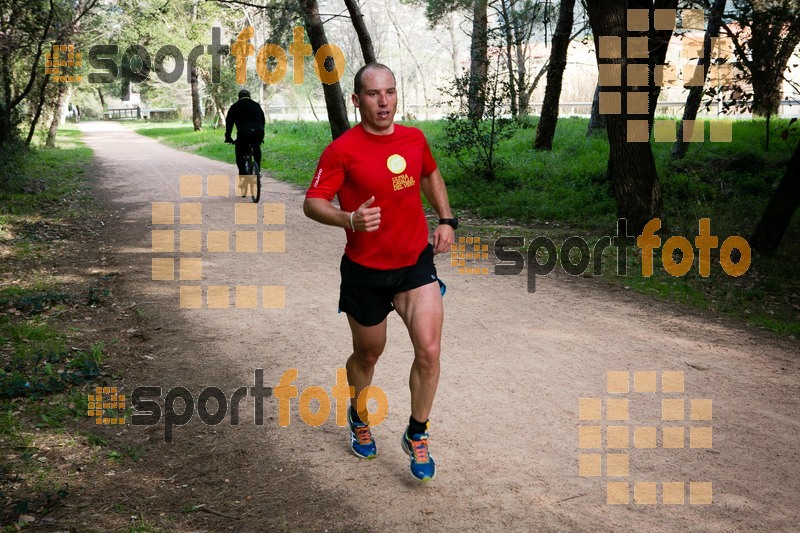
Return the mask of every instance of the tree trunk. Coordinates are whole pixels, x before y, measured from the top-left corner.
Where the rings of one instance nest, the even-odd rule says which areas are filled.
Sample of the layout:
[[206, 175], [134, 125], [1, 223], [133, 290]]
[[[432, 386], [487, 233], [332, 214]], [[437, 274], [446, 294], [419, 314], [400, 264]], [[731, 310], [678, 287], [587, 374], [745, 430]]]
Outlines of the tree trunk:
[[62, 108], [67, 90], [67, 83], [60, 82], [57, 86], [57, 95], [53, 111], [53, 115], [46, 140], [45, 146], [49, 148], [55, 147], [55, 141], [62, 114]]
[[588, 128], [587, 132], [587, 136], [602, 130], [605, 130], [607, 125], [606, 120], [606, 115], [599, 112], [599, 102], [600, 86], [598, 85], [595, 90], [592, 103]]
[[[689, 94], [687, 98], [682, 119], [678, 127], [677, 138], [671, 153], [672, 159], [681, 159], [685, 156], [690, 143], [683, 141], [684, 122], [688, 120], [692, 121], [696, 119], [697, 113], [701, 104], [705, 86], [692, 86], [689, 90]], [[703, 80], [707, 78], [710, 62], [711, 38], [719, 36], [726, 0], [715, 0], [710, 10], [708, 21], [703, 43], [703, 55], [698, 61], [698, 66], [703, 67]]]
[[486, 83], [488, 72], [488, 59], [487, 55], [488, 47], [488, 0], [475, 0], [473, 8], [473, 26], [471, 40], [471, 48], [470, 71], [468, 95], [468, 117], [473, 120], [482, 120], [485, 104]]
[[537, 132], [534, 144], [534, 148], [538, 150], [551, 150], [559, 113], [559, 106], [563, 75], [567, 62], [567, 56], [573, 22], [574, 4], [575, 0], [561, 0], [558, 20], [553, 38], [545, 92], [540, 120], [537, 126]]
[[[0, 99], [0, 145], [18, 140], [18, 134], [17, 127], [20, 122], [20, 112], [18, 108], [33, 88], [37, 75], [40, 71], [39, 63], [43, 51], [44, 43], [49, 40], [50, 29], [56, 11], [53, 0], [50, 0], [47, 20], [41, 34], [41, 38], [37, 38], [36, 50], [32, 60], [32, 66], [27, 82], [24, 87], [15, 97], [12, 93], [12, 88], [15, 88], [14, 79], [15, 67], [14, 60], [5, 42], [0, 47], [2, 54], [2, 62], [0, 66], [2, 78], [2, 99]], [[8, 22], [11, 23], [16, 14], [12, 14]], [[5, 26], [1, 32], [7, 33]]]
[[748, 42], [752, 58], [747, 65], [750, 71], [753, 96], [752, 113], [756, 116], [766, 116], [778, 113], [782, 95], [784, 73], [795, 49], [800, 41], [800, 19], [789, 10], [789, 4], [797, 5], [795, 0], [791, 2], [753, 2], [752, 22], [751, 29], [752, 36]]
[[12, 95], [12, 71], [11, 66], [12, 60], [8, 51], [4, 50], [0, 46], [0, 75], [2, 78], [2, 91], [0, 94], [0, 146], [1, 146], [14, 139], [16, 131], [15, 128], [15, 122], [12, 118], [12, 106], [8, 105]]
[[50, 74], [46, 74], [43, 79], [40, 89], [39, 98], [31, 122], [28, 134], [25, 140], [25, 145], [29, 146], [34, 136], [36, 127], [41, 116], [46, 101], [47, 89], [49, 85]]
[[[217, 95], [214, 99], [215, 108], [216, 108], [217, 121], [216, 123], [218, 128], [225, 128], [226, 126], [225, 115], [226, 117], [227, 109]], [[269, 120], [268, 112], [267, 114], [267, 120]], [[270, 106], [266, 105], [267, 109]]]
[[[649, 142], [648, 109], [643, 108], [644, 113], [627, 113], [626, 105], [628, 90], [625, 73], [627, 62], [622, 59], [599, 58], [601, 36], [618, 36], [624, 41], [627, 36], [626, 3], [615, 0], [591, 0], [587, 4], [590, 23], [594, 36], [598, 65], [617, 64], [621, 67], [622, 78], [619, 86], [603, 86], [600, 91], [619, 93], [623, 107], [623, 114], [607, 114], [606, 121], [610, 152], [608, 167], [616, 199], [618, 218], [625, 218], [634, 232], [638, 234], [651, 219], [663, 217], [663, 203], [651, 146]], [[635, 133], [637, 128], [645, 130], [640, 138]]]
[[[331, 84], [322, 83], [332, 137], [334, 140], [350, 128], [344, 97], [339, 81]], [[321, 47], [328, 43], [323, 24], [319, 15], [317, 0], [301, 0], [300, 5], [303, 11], [305, 26], [314, 54]]]
[[214, 113], [215, 113], [216, 107], [214, 103], [213, 98], [207, 96], [205, 103], [203, 114], [206, 117], [213, 117]]
[[527, 86], [527, 69], [525, 63], [526, 52], [524, 46], [520, 43], [515, 43], [515, 50], [517, 61], [517, 74], [516, 78], [519, 112], [520, 116], [527, 116], [529, 113], [529, 106], [531, 91], [526, 90]]
[[194, 131], [202, 131], [202, 118], [203, 120], [200, 95], [198, 69], [193, 61], [190, 65], [191, 92], [192, 108], [192, 119]]
[[663, 10], [669, 10], [672, 12], [677, 12], [678, 0], [655, 0], [653, 6], [650, 0], [637, 0], [642, 7], [650, 10], [649, 19], [651, 22], [650, 29], [647, 33], [648, 39], [648, 73], [649, 87], [648, 108], [648, 131], [652, 130], [654, 120], [654, 116], [662, 85], [654, 83], [654, 76], [656, 65], [662, 65], [666, 62], [666, 58], [670, 41], [674, 30], [654, 30], [652, 21], [654, 20], [654, 9]]
[[351, 21], [358, 38], [365, 64], [378, 62], [373, 48], [371, 37], [364, 21], [364, 17], [356, 0], [343, 0], [350, 15]]
[[517, 91], [517, 85], [513, 60], [512, 51], [514, 46], [514, 42], [512, 32], [512, 22], [509, 15], [507, 3], [508, 0], [501, 0], [501, 7], [502, 11], [504, 35], [506, 43], [506, 61], [509, 79], [509, 84], [511, 103], [511, 112], [512, 118], [516, 118], [518, 114]]
[[105, 111], [106, 102], [105, 104], [102, 88], [99, 86], [98, 86], [97, 91], [98, 91], [98, 95], [101, 105]]
[[798, 144], [788, 165], [784, 175], [769, 202], [749, 241], [752, 249], [761, 253], [769, 255], [774, 254], [788, 228], [800, 202], [800, 144]]

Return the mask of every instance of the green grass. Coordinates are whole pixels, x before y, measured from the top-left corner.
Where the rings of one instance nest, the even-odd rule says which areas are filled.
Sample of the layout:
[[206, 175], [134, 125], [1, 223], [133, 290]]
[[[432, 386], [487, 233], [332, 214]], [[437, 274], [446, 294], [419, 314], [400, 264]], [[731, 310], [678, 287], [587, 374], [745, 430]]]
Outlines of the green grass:
[[[5, 146], [0, 149], [0, 294], [0, 453], [11, 470], [24, 476], [0, 513], [0, 522], [13, 523], [23, 514], [45, 514], [68, 496], [61, 471], [32, 458], [42, 445], [54, 440], [73, 446], [82, 446], [71, 437], [86, 419], [87, 405], [86, 383], [100, 375], [100, 365], [105, 358], [105, 344], [100, 341], [84, 347], [75, 338], [81, 330], [71, 325], [70, 317], [81, 316], [90, 308], [104, 305], [108, 294], [97, 281], [74, 281], [85, 269], [71, 270], [67, 281], [58, 273], [72, 245], [69, 240], [83, 231], [77, 225], [91, 222], [98, 211], [91, 199], [86, 179], [93, 153], [80, 142], [80, 132], [72, 125], [60, 128], [56, 148], [26, 148]], [[134, 450], [123, 457], [132, 457], [139, 452]]]
[[[510, 232], [530, 238], [545, 234], [558, 244], [571, 235], [581, 236], [591, 245], [601, 236], [615, 234], [616, 205], [607, 175], [608, 144], [603, 134], [586, 137], [587, 120], [578, 118], [560, 118], [551, 153], [531, 150], [536, 118], [529, 120], [498, 148], [497, 157], [507, 163], [491, 184], [470, 174], [458, 160], [444, 153], [444, 121], [407, 122], [425, 131], [448, 187], [451, 204], [462, 219], [478, 217], [476, 222], [463, 221], [459, 234], [478, 235], [489, 242]], [[771, 151], [764, 152], [765, 121], [732, 121], [732, 143], [692, 143], [685, 159], [675, 162], [670, 157], [672, 143], [652, 143], [664, 203], [666, 236], [681, 235], [693, 242], [700, 218], [711, 218], [711, 233], [723, 241], [731, 235], [750, 236], [791, 155], [797, 134], [784, 141], [779, 138], [787, 120], [772, 120]], [[604, 278], [646, 294], [719, 312], [783, 334], [800, 335], [800, 264], [794, 259], [800, 252], [800, 216], [796, 216], [775, 258], [754, 257], [750, 270], [739, 279], [723, 274], [717, 260], [713, 263], [711, 276], [704, 278], [697, 273], [697, 260], [687, 276], [673, 277], [664, 272], [657, 249], [655, 276], [642, 278], [640, 258], [631, 257], [627, 277], [617, 277], [612, 266], [604, 269]], [[306, 187], [311, 179], [320, 154], [331, 138], [327, 122], [276, 122], [267, 125], [263, 154], [264, 169], [278, 179]], [[235, 172], [233, 148], [223, 144], [224, 131], [209, 129], [194, 133], [189, 124], [167, 124], [127, 123], [138, 132], [175, 147], [229, 163]], [[614, 265], [612, 254], [607, 252], [606, 265]]]

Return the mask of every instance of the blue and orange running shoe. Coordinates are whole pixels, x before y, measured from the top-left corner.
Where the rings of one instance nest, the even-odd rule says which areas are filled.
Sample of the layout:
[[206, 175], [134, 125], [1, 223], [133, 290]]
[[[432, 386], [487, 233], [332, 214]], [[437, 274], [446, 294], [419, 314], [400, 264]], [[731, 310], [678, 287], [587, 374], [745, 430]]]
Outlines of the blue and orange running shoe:
[[352, 412], [348, 408], [348, 419], [350, 431], [350, 446], [354, 454], [359, 457], [367, 459], [371, 459], [375, 457], [377, 453], [376, 445], [371, 433], [370, 427], [362, 422], [357, 422], [352, 419]]
[[417, 479], [424, 482], [430, 481], [435, 477], [436, 469], [434, 458], [430, 455], [428, 447], [428, 434], [424, 433], [416, 434], [409, 437], [407, 429], [402, 436], [402, 444], [403, 450], [411, 457], [410, 469], [413, 476]]

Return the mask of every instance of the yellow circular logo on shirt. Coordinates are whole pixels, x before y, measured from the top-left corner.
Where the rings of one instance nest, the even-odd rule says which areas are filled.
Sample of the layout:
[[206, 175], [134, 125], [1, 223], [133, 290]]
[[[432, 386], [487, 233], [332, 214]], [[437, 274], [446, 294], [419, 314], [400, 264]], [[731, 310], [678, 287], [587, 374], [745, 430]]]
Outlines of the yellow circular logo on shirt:
[[398, 154], [392, 154], [387, 160], [387, 166], [390, 171], [395, 174], [400, 174], [405, 170], [406, 166], [406, 162], [404, 158]]

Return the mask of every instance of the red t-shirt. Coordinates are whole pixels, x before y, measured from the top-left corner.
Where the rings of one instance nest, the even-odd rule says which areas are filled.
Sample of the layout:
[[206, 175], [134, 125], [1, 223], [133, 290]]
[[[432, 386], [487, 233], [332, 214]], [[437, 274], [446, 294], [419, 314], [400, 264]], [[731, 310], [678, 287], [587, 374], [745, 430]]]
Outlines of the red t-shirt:
[[345, 253], [351, 260], [365, 267], [386, 270], [413, 265], [428, 242], [428, 226], [424, 215], [420, 194], [420, 178], [434, 172], [437, 166], [424, 135], [420, 130], [395, 124], [393, 134], [384, 136], [367, 133], [359, 124], [346, 132], [330, 144], [322, 154], [312, 182], [306, 194], [306, 198], [322, 198], [331, 201], [337, 193], [341, 209], [345, 211], [355, 211], [372, 196], [376, 198], [371, 207], [381, 207], [381, 219], [379, 228], [373, 232], [346, 231], [347, 239]]

